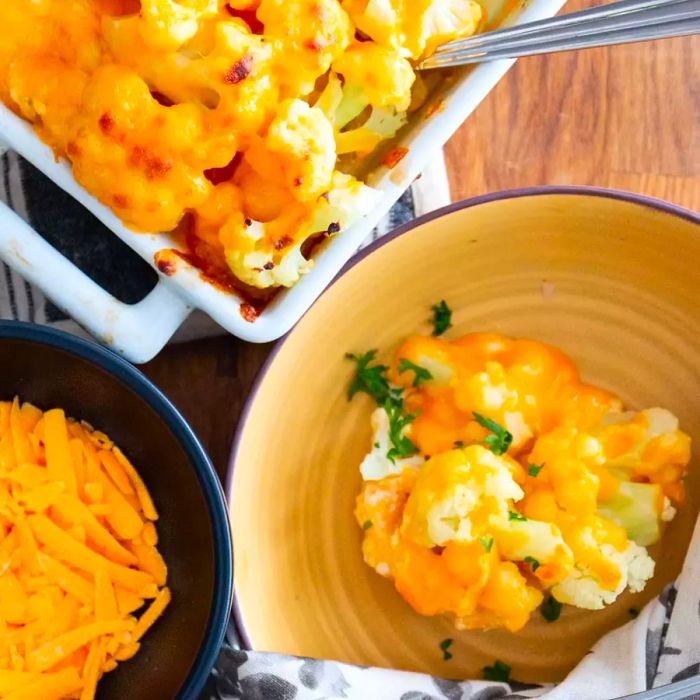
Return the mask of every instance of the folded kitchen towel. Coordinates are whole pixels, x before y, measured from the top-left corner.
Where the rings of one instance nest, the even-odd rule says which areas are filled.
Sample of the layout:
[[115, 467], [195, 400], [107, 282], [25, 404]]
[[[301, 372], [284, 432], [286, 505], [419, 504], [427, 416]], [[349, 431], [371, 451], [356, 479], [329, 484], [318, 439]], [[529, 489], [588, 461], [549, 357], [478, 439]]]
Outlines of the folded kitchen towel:
[[[143, 298], [157, 282], [157, 275], [151, 267], [80, 205], [21, 157], [10, 150], [0, 158], [0, 200], [8, 204], [37, 231], [77, 266], [122, 302], [133, 303]], [[48, 300], [41, 291], [29, 284], [0, 261], [0, 319], [13, 319], [45, 324], [83, 335], [84, 331]], [[449, 203], [450, 197], [444, 160], [441, 151], [423, 174], [404, 195], [373, 233], [373, 239], [422, 214]], [[184, 340], [224, 333], [220, 327], [199, 311], [191, 315], [176, 335], [174, 340]]]
[[[547, 700], [610, 700], [700, 675], [700, 548], [700, 522], [696, 526], [681, 574], [675, 583], [669, 584], [659, 598], [651, 601], [636, 619], [602, 638], [564, 681], [556, 686], [518, 683], [491, 683], [480, 681], [453, 681], [416, 673], [361, 667], [332, 661], [293, 657], [262, 652], [241, 650], [237, 645], [235, 626], [231, 625], [228, 644], [222, 651], [209, 682], [202, 695], [202, 700], [328, 700], [343, 698], [351, 700], [482, 700], [540, 698]], [[688, 695], [696, 700], [700, 700], [700, 695]]]

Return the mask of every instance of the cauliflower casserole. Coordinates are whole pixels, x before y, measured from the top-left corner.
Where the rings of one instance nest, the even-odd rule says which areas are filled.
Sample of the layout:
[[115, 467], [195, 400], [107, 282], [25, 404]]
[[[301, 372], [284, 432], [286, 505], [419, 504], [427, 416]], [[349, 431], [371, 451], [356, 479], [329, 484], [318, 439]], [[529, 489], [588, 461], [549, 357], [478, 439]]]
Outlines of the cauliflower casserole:
[[255, 289], [290, 287], [310, 268], [313, 243], [339, 232], [372, 209], [380, 194], [350, 174], [352, 163], [397, 133], [425, 97], [425, 85], [415, 79], [414, 64], [442, 42], [473, 33], [481, 19], [481, 7], [472, 0], [64, 0], [16, 0], [0, 3], [0, 97], [10, 108], [30, 122], [58, 156], [69, 160], [76, 180], [136, 231], [176, 231], [186, 240], [189, 258], [217, 279]]
[[358, 365], [349, 393], [367, 392], [377, 404], [372, 415], [372, 447], [360, 466], [363, 482], [354, 513], [363, 531], [363, 558], [378, 574], [393, 579], [397, 592], [422, 615], [451, 614], [458, 629], [522, 628], [538, 606], [547, 620], [557, 619], [562, 603], [596, 611], [614, 602], [623, 590], [641, 591], [654, 573], [655, 564], [645, 548], [659, 540], [683, 499], [683, 478], [690, 459], [690, 438], [678, 428], [678, 420], [666, 409], [625, 410], [620, 399], [605, 390], [582, 383], [572, 362], [557, 349], [536, 341], [489, 334], [472, 334], [450, 341], [432, 336], [410, 336], [397, 350], [389, 367], [375, 363], [375, 352], [348, 356]]

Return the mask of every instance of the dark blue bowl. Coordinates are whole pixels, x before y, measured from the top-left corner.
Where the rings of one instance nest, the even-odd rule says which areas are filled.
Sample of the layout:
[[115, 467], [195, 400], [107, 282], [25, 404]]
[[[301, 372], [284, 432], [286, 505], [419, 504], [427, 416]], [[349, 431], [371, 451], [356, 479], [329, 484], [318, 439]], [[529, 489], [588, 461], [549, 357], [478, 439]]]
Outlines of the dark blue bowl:
[[150, 490], [158, 510], [159, 548], [169, 568], [168, 582], [174, 597], [168, 609], [146, 636], [138, 655], [102, 678], [98, 691], [98, 700], [190, 700], [196, 697], [210, 672], [222, 642], [230, 611], [233, 574], [231, 535], [224, 495], [210, 460], [186, 422], [162, 393], [138, 370], [109, 350], [59, 331], [23, 323], [0, 321], [0, 401], [17, 395], [43, 409], [62, 407], [69, 416], [85, 421], [108, 434], [132, 459]]

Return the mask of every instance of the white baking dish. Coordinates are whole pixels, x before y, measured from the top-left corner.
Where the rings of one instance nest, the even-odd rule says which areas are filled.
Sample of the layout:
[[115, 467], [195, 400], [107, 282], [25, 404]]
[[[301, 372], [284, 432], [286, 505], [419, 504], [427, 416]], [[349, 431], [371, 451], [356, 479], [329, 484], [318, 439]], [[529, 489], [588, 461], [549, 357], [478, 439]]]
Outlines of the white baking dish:
[[[254, 323], [247, 322], [240, 313], [240, 299], [202, 280], [198, 270], [180, 259], [172, 276], [160, 275], [159, 285], [142, 301], [134, 305], [123, 304], [93, 282], [5, 206], [0, 204], [0, 258], [30, 281], [101, 341], [134, 362], [144, 362], [158, 353], [193, 308], [201, 309], [233, 335], [252, 342], [265, 342], [279, 338], [295, 324], [423, 168], [512, 65], [512, 59], [467, 68], [435, 94], [424, 111], [415, 116], [398, 144], [408, 149], [407, 156], [391, 170], [381, 166], [370, 174], [368, 183], [382, 191], [383, 197], [373, 212], [333, 239], [316, 257], [313, 270], [292, 289], [282, 291]], [[111, 211], [91, 196], [74, 180], [66, 162], [56, 160], [51, 150], [38, 139], [29, 125], [0, 104], [0, 138], [75, 198], [153, 267], [156, 252], [175, 247], [168, 234], [140, 234], [127, 229]], [[508, 23], [523, 23], [554, 15], [566, 0], [533, 0], [511, 14]]]

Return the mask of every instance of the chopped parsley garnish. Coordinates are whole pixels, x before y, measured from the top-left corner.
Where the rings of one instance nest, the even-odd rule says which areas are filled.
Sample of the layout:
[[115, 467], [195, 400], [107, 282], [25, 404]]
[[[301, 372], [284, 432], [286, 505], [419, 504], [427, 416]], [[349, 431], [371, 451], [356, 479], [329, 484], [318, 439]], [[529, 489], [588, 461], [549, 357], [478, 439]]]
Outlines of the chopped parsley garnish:
[[539, 465], [535, 464], [529, 464], [527, 469], [528, 471], [529, 476], [534, 477], [532, 478], [537, 477], [540, 472], [544, 466], [544, 464]]
[[370, 529], [373, 525], [372, 521], [370, 520], [366, 520], [362, 525], [362, 529], [365, 530], [366, 530]]
[[508, 520], [511, 521], [527, 521], [527, 518], [519, 513], [512, 511], [508, 510]]
[[373, 446], [375, 449], [379, 449], [380, 448], [380, 444], [379, 442], [375, 442], [373, 445]]
[[490, 537], [481, 537], [479, 541], [485, 550], [488, 554], [491, 550], [494, 542], [494, 538], [489, 536]]
[[510, 680], [511, 667], [500, 660], [496, 660], [492, 666], [487, 666], [482, 669], [482, 676], [484, 680], [492, 681], [507, 682]]
[[432, 374], [426, 369], [405, 358], [400, 358], [398, 364], [398, 373], [402, 374], [407, 371], [414, 371], [414, 377], [412, 385], [415, 388], [419, 386], [421, 382], [432, 379]]
[[[417, 412], [404, 414], [403, 389], [391, 386], [386, 376], [388, 367], [380, 364], [371, 365], [376, 356], [377, 350], [371, 350], [363, 354], [346, 353], [346, 358], [356, 362], [357, 366], [355, 374], [348, 390], [348, 400], [352, 399], [357, 393], [365, 393], [374, 399], [378, 406], [382, 407], [387, 415], [389, 423], [389, 437], [390, 447], [387, 453], [387, 458], [393, 462], [398, 458], [408, 457], [417, 453], [418, 449], [409, 438], [403, 435], [403, 430], [418, 416]], [[375, 442], [375, 448], [379, 448], [379, 443]], [[423, 368], [416, 368], [425, 372]]]
[[542, 615], [549, 623], [556, 621], [559, 617], [561, 612], [561, 603], [551, 596], [542, 603], [540, 610]]
[[539, 568], [540, 564], [538, 560], [533, 557], [529, 556], [526, 556], [523, 561], [527, 564], [530, 564], [533, 573]]
[[387, 453], [387, 457], [390, 461], [394, 462], [396, 458], [400, 458], [409, 457], [417, 453], [418, 449], [410, 439], [403, 434], [403, 430], [417, 417], [417, 413], [404, 414], [404, 404], [403, 399], [398, 396], [391, 394], [384, 403], [384, 408], [389, 419], [389, 439], [391, 446]]
[[443, 299], [439, 303], [431, 307], [433, 314], [432, 322], [433, 324], [433, 330], [432, 335], [437, 337], [441, 335], [452, 326], [451, 319], [452, 311]]
[[453, 443], [453, 448], [456, 449], [462, 449], [465, 447], [465, 443], [462, 441], [457, 441]]
[[491, 450], [495, 455], [502, 455], [506, 453], [512, 442], [513, 438], [512, 434], [493, 420], [476, 412], [471, 412], [477, 423], [492, 433], [484, 439], [483, 444]]
[[443, 654], [443, 660], [447, 661], [454, 657], [448, 650], [453, 643], [453, 639], [449, 638], [440, 641], [439, 647]]
[[639, 614], [639, 610], [635, 608], [629, 608], [628, 612], [633, 619], [635, 619], [637, 618]]
[[364, 392], [374, 399], [378, 405], [382, 405], [390, 393], [389, 383], [385, 375], [388, 368], [382, 364], [370, 366], [377, 354], [377, 350], [371, 350], [363, 354], [357, 354], [347, 353], [344, 357], [357, 363], [356, 373], [348, 389], [348, 400], [352, 399], [357, 393]]

